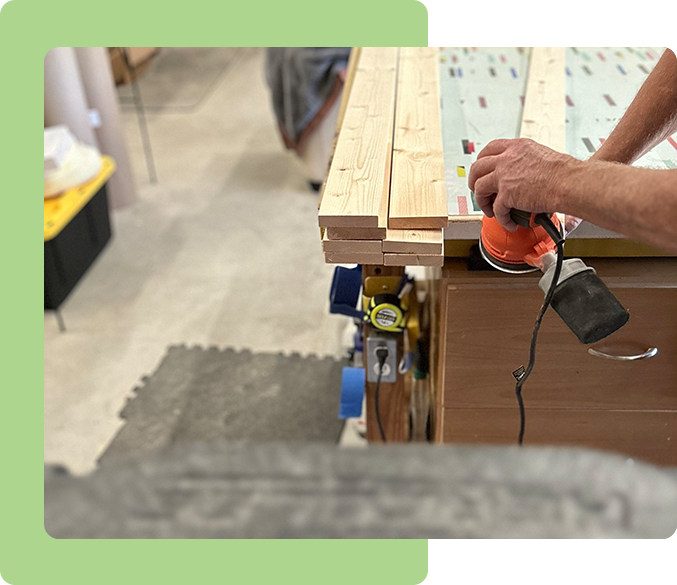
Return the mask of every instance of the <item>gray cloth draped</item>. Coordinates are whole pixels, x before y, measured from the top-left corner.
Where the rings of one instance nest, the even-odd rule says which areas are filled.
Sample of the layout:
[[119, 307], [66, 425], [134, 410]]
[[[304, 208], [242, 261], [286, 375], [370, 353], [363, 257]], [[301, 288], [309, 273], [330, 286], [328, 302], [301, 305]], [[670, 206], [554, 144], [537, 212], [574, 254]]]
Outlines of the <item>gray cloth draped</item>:
[[272, 93], [272, 104], [285, 144], [289, 148], [299, 148], [305, 136], [319, 120], [335, 99], [342, 84], [341, 72], [346, 69], [350, 51], [350, 47], [330, 48], [304, 47], [289, 47], [285, 48], [267, 48], [265, 68], [267, 81]]

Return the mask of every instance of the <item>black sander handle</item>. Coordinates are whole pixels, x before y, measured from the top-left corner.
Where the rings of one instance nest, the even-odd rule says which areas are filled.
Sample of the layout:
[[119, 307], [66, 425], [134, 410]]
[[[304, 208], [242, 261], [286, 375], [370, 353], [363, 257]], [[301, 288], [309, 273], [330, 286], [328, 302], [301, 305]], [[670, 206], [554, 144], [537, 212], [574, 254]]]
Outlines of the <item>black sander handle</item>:
[[[575, 258], [564, 261], [562, 270], [550, 304], [560, 317], [583, 344], [594, 343], [610, 335], [627, 323], [630, 315], [597, 275], [594, 269], [585, 265], [582, 260]], [[538, 285], [542, 290], [547, 291], [553, 276], [553, 270], [548, 268]]]

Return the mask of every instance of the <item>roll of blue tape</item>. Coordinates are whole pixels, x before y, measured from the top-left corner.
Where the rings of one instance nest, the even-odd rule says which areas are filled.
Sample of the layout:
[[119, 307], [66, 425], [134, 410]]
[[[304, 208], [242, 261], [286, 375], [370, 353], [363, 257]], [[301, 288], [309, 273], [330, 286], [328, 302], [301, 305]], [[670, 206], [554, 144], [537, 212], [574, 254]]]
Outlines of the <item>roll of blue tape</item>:
[[344, 367], [342, 372], [341, 395], [339, 413], [338, 419], [355, 418], [361, 417], [362, 407], [365, 389], [365, 370], [362, 368], [348, 367]]

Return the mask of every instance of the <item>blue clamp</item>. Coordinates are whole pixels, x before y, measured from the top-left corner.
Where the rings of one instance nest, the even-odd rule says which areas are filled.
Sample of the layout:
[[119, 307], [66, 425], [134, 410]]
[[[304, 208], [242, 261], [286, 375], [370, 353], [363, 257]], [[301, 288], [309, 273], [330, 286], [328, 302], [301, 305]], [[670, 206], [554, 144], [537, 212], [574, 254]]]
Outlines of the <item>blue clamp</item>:
[[335, 269], [330, 292], [330, 313], [335, 314], [341, 314], [359, 319], [363, 319], [365, 313], [357, 308], [362, 284], [362, 269], [359, 265], [354, 268], [349, 268], [338, 266]]

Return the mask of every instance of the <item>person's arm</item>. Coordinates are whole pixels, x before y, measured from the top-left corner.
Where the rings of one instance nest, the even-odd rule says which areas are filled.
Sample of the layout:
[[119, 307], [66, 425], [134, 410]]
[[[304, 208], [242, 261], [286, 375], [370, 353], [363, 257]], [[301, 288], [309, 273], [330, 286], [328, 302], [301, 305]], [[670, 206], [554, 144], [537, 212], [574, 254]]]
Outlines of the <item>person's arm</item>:
[[[597, 151], [588, 160], [616, 162], [631, 164], [673, 133], [677, 131], [677, 58], [672, 50], [666, 49], [662, 56], [612, 133]], [[568, 214], [565, 219], [565, 231], [567, 235], [577, 228], [582, 219]]]
[[[527, 140], [499, 140], [490, 142], [478, 156], [470, 171], [468, 183], [483, 211], [491, 218], [495, 212], [500, 223], [512, 231], [517, 227], [509, 218], [510, 207], [505, 207], [505, 202], [518, 201], [510, 206], [529, 211], [559, 211], [567, 214], [567, 234], [580, 223], [579, 217], [637, 239], [653, 243], [661, 248], [674, 250], [674, 244], [665, 241], [664, 236], [670, 237], [670, 227], [653, 234], [632, 225], [646, 219], [632, 216], [635, 206], [641, 207], [641, 201], [630, 203], [619, 198], [616, 210], [603, 207], [610, 197], [601, 196], [609, 191], [606, 184], [594, 185], [577, 185], [576, 195], [572, 194], [571, 201], [563, 202], [567, 209], [554, 207], [555, 202], [548, 191], [561, 192], [568, 173], [577, 168], [575, 175], [580, 177], [584, 168], [591, 171], [585, 182], [607, 180], [608, 168], [603, 173], [593, 164], [607, 161], [630, 164], [677, 130], [677, 56], [667, 48], [615, 129], [599, 150], [581, 167], [577, 160]], [[670, 215], [671, 203], [677, 198], [674, 171], [667, 175], [668, 186], [672, 180], [672, 193], [660, 195], [661, 185], [653, 186], [655, 181], [663, 182], [662, 171], [651, 171], [649, 176], [641, 169], [635, 169], [641, 173], [633, 173], [631, 183], [619, 187], [626, 194], [631, 187], [636, 188], [637, 197], [647, 201], [653, 197], [666, 198], [666, 215], [661, 218], [653, 217], [661, 212], [661, 203], [653, 210], [647, 210], [649, 221], [668, 220], [673, 227], [677, 222], [677, 215]], [[648, 182], [641, 189], [634, 182], [639, 175]], [[592, 200], [580, 201], [580, 193], [586, 193]], [[655, 188], [659, 190], [648, 198], [644, 193]], [[499, 196], [499, 182], [506, 197]], [[620, 206], [629, 211], [630, 217], [625, 216]], [[579, 216], [572, 208], [583, 209]], [[500, 165], [501, 159], [509, 161], [507, 165]], [[626, 176], [625, 172], [614, 176]]]
[[590, 161], [580, 165], [565, 179], [558, 195], [557, 210], [568, 215], [580, 217], [597, 225], [622, 234], [634, 240], [647, 243], [671, 253], [677, 253], [677, 170], [653, 170], [615, 163]]
[[645, 242], [670, 252], [677, 252], [677, 170], [654, 170], [601, 161], [582, 161], [555, 151], [528, 139], [493, 140], [480, 153], [469, 174], [469, 187], [475, 194], [476, 201], [487, 216], [496, 218], [507, 230], [514, 231], [517, 227], [510, 218], [510, 209], [515, 208], [532, 212], [560, 212], [582, 218], [602, 227], [621, 233], [633, 239]]
[[605, 142], [592, 156], [590, 160], [617, 162], [631, 164], [661, 142], [677, 131], [677, 58], [672, 50], [666, 49], [659, 61], [642, 86], [616, 127]]

